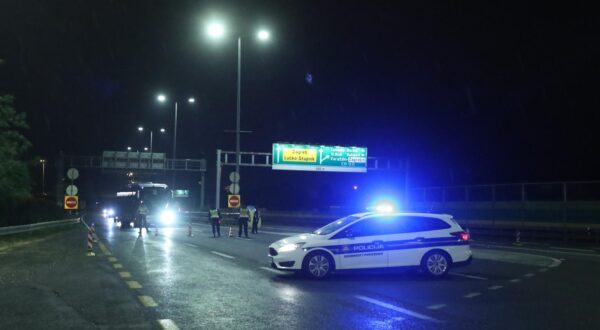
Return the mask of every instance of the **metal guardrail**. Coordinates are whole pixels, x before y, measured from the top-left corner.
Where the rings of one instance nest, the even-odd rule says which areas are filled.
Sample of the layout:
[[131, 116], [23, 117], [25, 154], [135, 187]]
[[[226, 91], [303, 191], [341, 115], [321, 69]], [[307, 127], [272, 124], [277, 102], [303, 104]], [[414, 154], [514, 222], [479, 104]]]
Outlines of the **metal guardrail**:
[[24, 225], [13, 226], [5, 227], [0, 227], [0, 236], [8, 235], [13, 234], [31, 231], [48, 228], [70, 224], [76, 223], [80, 223], [80, 217], [76, 219], [70, 219], [54, 221], [43, 222]]

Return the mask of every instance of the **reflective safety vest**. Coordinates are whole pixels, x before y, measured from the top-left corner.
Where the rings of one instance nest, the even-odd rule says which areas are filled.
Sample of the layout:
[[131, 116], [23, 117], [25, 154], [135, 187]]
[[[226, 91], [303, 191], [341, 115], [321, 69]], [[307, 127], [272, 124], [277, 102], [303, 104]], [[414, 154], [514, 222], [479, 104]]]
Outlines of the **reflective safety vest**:
[[214, 209], [214, 211], [212, 208], [210, 211], [209, 209], [210, 218], [219, 218], [218, 210]]
[[243, 218], [249, 218], [249, 212], [247, 208], [243, 208], [241, 209], [240, 210], [240, 217]]
[[149, 212], [148, 208], [144, 205], [142, 204], [138, 209], [138, 214], [143, 215], [147, 215]]

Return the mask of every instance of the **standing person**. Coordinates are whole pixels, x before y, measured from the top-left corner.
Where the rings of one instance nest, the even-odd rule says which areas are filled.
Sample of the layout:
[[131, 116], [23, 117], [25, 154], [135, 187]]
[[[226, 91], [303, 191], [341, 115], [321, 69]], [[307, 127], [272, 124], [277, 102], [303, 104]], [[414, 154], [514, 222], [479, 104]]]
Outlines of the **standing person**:
[[257, 234], [258, 232], [258, 227], [260, 219], [260, 213], [258, 209], [255, 209], [253, 213], [252, 226], [252, 232], [253, 234]]
[[142, 228], [145, 228], [147, 233], [149, 232], [146, 218], [149, 211], [148, 207], [142, 202], [144, 201], [140, 201], [140, 205], [137, 210], [138, 223], [139, 227], [139, 236], [143, 235], [142, 234]]
[[249, 214], [249, 226], [252, 226], [252, 232], [253, 234], [255, 230], [254, 227], [254, 223], [256, 208], [253, 206], [249, 206], [247, 207]]
[[240, 213], [238, 221], [239, 226], [238, 237], [241, 238], [242, 232], [242, 227], [244, 230], [245, 238], [248, 238], [248, 230], [249, 212], [247, 208], [240, 208]]
[[220, 217], [218, 209], [212, 209], [210, 210], [209, 210], [211, 226], [212, 228], [213, 237], [221, 237], [220, 230]]

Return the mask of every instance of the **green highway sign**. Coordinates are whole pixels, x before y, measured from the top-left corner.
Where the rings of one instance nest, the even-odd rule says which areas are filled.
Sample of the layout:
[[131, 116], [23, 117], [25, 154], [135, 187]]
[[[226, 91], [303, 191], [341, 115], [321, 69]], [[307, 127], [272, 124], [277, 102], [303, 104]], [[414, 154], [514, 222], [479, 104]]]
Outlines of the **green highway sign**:
[[272, 151], [272, 169], [277, 170], [321, 171], [342, 172], [367, 172], [367, 148], [359, 147], [323, 146], [274, 143]]

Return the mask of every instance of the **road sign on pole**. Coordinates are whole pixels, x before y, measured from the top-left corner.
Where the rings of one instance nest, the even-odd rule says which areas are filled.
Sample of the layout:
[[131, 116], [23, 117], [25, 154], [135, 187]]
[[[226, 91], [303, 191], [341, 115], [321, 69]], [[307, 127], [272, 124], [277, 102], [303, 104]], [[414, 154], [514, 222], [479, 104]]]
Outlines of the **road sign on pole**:
[[234, 171], [230, 173], [229, 178], [231, 182], [235, 183], [239, 182], [240, 178], [240, 177], [239, 173]]
[[66, 189], [66, 194], [70, 196], [76, 196], [78, 192], [78, 190], [77, 186], [73, 185], [68, 185]]
[[70, 168], [67, 172], [67, 176], [70, 180], [74, 180], [78, 178], [79, 174], [78, 170], [75, 168]]
[[228, 207], [231, 208], [239, 208], [241, 204], [241, 200], [240, 195], [228, 195]]
[[69, 210], [74, 210], [78, 209], [78, 204], [79, 206], [78, 200], [78, 196], [64, 196], [64, 209]]
[[240, 190], [240, 188], [239, 184], [235, 183], [233, 183], [227, 188], [229, 188], [229, 192], [232, 194], [238, 194]]
[[274, 143], [272, 154], [272, 170], [279, 170], [319, 171], [340, 172], [367, 172], [367, 148], [359, 147], [326, 146], [310, 145], [284, 144]]

